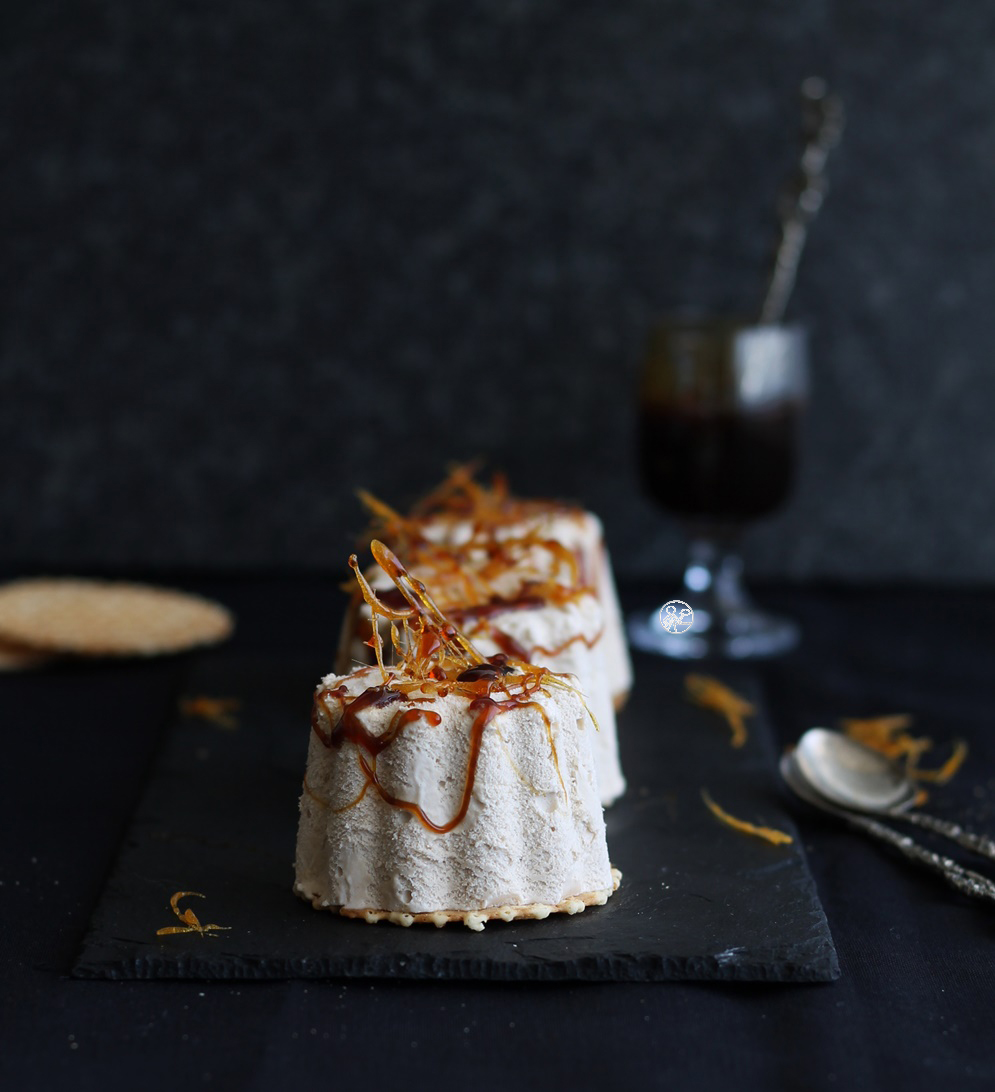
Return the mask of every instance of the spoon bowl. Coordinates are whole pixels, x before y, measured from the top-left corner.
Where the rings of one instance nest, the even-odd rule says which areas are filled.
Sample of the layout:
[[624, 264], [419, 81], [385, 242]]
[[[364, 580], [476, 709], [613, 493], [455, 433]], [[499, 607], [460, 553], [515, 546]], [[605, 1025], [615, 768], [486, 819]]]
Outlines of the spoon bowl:
[[885, 814], [905, 811], [912, 806], [918, 793], [917, 786], [887, 757], [856, 741], [829, 729], [817, 727], [808, 730], [801, 736], [794, 753], [794, 760], [800, 773], [807, 783], [827, 800], [841, 807], [864, 812]]
[[830, 811], [888, 817], [901, 820], [949, 839], [961, 846], [991, 860], [995, 860], [995, 840], [986, 834], [966, 829], [960, 823], [921, 812], [915, 806], [919, 796], [919, 787], [885, 756], [854, 740], [825, 728], [812, 728], [803, 734], [794, 751], [784, 756], [781, 767], [785, 780], [797, 795], [813, 805]]

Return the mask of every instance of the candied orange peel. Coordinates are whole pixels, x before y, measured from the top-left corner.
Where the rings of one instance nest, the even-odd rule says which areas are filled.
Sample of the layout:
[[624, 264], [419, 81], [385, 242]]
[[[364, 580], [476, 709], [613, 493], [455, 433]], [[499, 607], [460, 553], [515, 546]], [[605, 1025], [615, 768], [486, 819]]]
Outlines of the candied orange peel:
[[241, 704], [239, 699], [214, 697], [202, 695], [181, 699], [180, 704], [181, 714], [186, 717], [204, 719], [225, 730], [232, 731], [238, 727], [238, 721], [235, 715]]
[[202, 924], [193, 909], [180, 910], [178, 904], [181, 899], [191, 897], [206, 898], [202, 893], [191, 891], [177, 891], [170, 898], [170, 906], [174, 914], [184, 924], [180, 926], [169, 926], [158, 929], [156, 933], [157, 936], [191, 933], [197, 933], [209, 935], [218, 931], [227, 931], [231, 928], [212, 923]]
[[934, 743], [930, 737], [914, 736], [907, 730], [913, 725], [912, 714], [900, 713], [868, 718], [841, 718], [840, 725], [845, 735], [892, 759], [904, 761], [906, 775], [915, 780], [943, 785], [950, 781], [963, 764], [968, 754], [968, 746], [964, 740], [953, 741], [951, 754], [939, 768], [923, 769], [920, 765], [921, 758], [933, 749]]
[[795, 839], [788, 833], [772, 827], [756, 824], [734, 817], [717, 804], [705, 788], [701, 788], [701, 795], [704, 802], [715, 817], [724, 824], [742, 833], [760, 838], [774, 845], [791, 844]]
[[725, 718], [732, 732], [730, 743], [735, 749], [744, 746], [748, 736], [744, 718], [757, 712], [755, 706], [714, 677], [700, 674], [688, 674], [685, 678], [685, 691], [687, 699], [698, 706], [717, 712]]

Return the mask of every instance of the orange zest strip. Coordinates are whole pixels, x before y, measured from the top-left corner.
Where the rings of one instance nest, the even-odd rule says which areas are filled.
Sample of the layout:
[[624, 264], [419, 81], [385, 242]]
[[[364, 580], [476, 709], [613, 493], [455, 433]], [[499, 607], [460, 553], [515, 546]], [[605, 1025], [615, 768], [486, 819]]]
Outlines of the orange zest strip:
[[369, 492], [363, 489], [358, 489], [357, 495], [361, 503], [372, 515], [377, 532], [381, 534], [406, 532], [410, 534], [416, 531], [415, 524], [384, 502]]
[[372, 513], [389, 523], [395, 522], [402, 524], [407, 521], [397, 511], [365, 489], [357, 489], [357, 495], [363, 505]]
[[715, 817], [724, 824], [742, 833], [760, 838], [774, 845], [791, 844], [794, 840], [792, 836], [785, 832], [772, 827], [756, 825], [747, 821], [739, 819], [731, 815], [719, 806], [712, 798], [706, 789], [702, 788], [701, 795], [704, 802]]
[[177, 891], [170, 897], [170, 906], [173, 912], [184, 925], [164, 927], [157, 930], [156, 936], [171, 935], [185, 933], [195, 933], [208, 934], [218, 931], [226, 931], [231, 928], [213, 924], [202, 924], [192, 909], [180, 910], [178, 904], [181, 899], [189, 897], [205, 898], [203, 894], [191, 891]]
[[914, 779], [942, 785], [948, 783], [961, 767], [968, 754], [968, 747], [965, 741], [957, 739], [954, 743], [953, 751], [947, 760], [940, 768], [933, 770], [924, 770], [917, 767], [910, 771], [911, 775]]
[[222, 729], [232, 731], [238, 728], [238, 721], [234, 713], [240, 706], [240, 701], [235, 698], [219, 698], [201, 695], [180, 700], [180, 712], [184, 717], [199, 718], [212, 722]]
[[748, 737], [744, 717], [756, 713], [755, 706], [713, 677], [699, 674], [690, 674], [685, 677], [685, 691], [687, 699], [698, 706], [717, 712], [725, 718], [732, 732], [731, 745], [735, 748], [743, 747]]
[[906, 730], [912, 726], [913, 719], [911, 715], [902, 713], [869, 718], [842, 718], [840, 724], [847, 736], [893, 759], [903, 758], [907, 776], [916, 780], [946, 785], [959, 770], [968, 754], [967, 744], [962, 740], [954, 741], [952, 754], [943, 765], [936, 769], [920, 769], [919, 763], [923, 756], [934, 748], [933, 740], [927, 737], [914, 737]]
[[493, 486], [490, 490], [478, 484], [474, 479], [481, 467], [478, 459], [465, 463], [452, 465], [444, 481], [419, 501], [412, 510], [412, 515], [417, 518], [445, 510], [478, 516], [500, 510], [508, 500], [507, 484], [503, 477], [496, 476]]
[[906, 731], [913, 723], [912, 715], [905, 713], [900, 713], [868, 718], [842, 718], [839, 722], [845, 735], [891, 758], [907, 757], [917, 755], [932, 746], [932, 741], [924, 738], [915, 739]]

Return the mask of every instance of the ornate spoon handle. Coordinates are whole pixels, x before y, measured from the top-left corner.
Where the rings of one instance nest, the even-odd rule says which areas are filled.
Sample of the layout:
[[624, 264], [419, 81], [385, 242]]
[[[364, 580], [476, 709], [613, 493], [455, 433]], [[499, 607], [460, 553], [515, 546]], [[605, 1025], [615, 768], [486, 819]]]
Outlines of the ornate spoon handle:
[[966, 895], [983, 899], [995, 903], [995, 882], [977, 872], [964, 868], [956, 862], [930, 850], [910, 838], [877, 821], [851, 813], [833, 809], [850, 824], [893, 847], [908, 859], [942, 876], [950, 886]]
[[804, 147], [797, 173], [783, 193], [780, 202], [781, 236], [760, 314], [761, 324], [781, 322], [794, 285], [809, 226], [819, 211], [828, 189], [825, 168], [829, 153], [840, 138], [844, 124], [844, 112], [840, 99], [830, 93], [824, 81], [812, 76], [802, 84]]
[[919, 812], [907, 812], [903, 813], [894, 813], [894, 817], [903, 819], [921, 828], [945, 837], [967, 849], [991, 860], [995, 860], [995, 841], [989, 837], [966, 829], [957, 823]]

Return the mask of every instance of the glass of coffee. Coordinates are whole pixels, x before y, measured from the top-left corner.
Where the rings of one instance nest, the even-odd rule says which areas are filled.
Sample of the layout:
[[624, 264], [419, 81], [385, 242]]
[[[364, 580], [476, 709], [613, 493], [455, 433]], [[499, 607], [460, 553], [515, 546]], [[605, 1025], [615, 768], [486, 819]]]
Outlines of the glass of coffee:
[[795, 325], [758, 325], [730, 320], [674, 320], [658, 324], [649, 338], [639, 396], [639, 462], [644, 491], [683, 525], [690, 544], [682, 585], [669, 603], [628, 618], [629, 637], [636, 648], [678, 658], [750, 658], [776, 655], [796, 645], [799, 635], [796, 623], [759, 611], [744, 589], [738, 543], [746, 525], [779, 509], [789, 494], [795, 473], [799, 419], [807, 396], [807, 343], [804, 329]]

